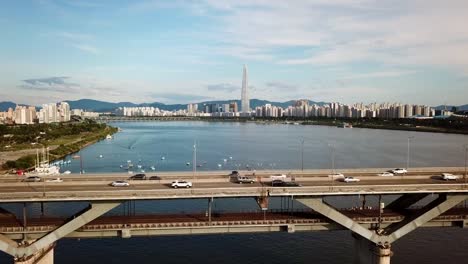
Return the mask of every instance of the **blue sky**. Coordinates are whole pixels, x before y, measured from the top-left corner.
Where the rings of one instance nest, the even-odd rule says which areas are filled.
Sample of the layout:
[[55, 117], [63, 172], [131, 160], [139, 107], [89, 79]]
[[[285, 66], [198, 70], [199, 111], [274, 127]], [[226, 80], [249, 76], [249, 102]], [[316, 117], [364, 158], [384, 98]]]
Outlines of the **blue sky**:
[[287, 1], [265, 0], [201, 0], [197, 1], [107, 0], [33, 0], [29, 1], [3, 1], [0, 5], [0, 100], [31, 104], [86, 98], [110, 101], [185, 103], [207, 100], [239, 98], [243, 63], [248, 65], [249, 73], [250, 97], [280, 101], [303, 98], [319, 101], [337, 101], [345, 103], [396, 102], [435, 105], [468, 103], [468, 20], [466, 16], [468, 2], [463, 0], [436, 1], [432, 0], [418, 1], [394, 0], [384, 1], [362, 0], [297, 0]]

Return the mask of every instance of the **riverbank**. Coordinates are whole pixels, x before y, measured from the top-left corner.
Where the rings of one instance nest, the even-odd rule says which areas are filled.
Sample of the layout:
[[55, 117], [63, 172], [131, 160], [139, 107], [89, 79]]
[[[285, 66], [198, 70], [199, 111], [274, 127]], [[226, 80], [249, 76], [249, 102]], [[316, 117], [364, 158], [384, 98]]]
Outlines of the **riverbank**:
[[[0, 173], [4, 173], [10, 170], [28, 170], [34, 167], [36, 160], [36, 149], [45, 147], [50, 149], [50, 162], [61, 159], [70, 154], [75, 153], [88, 146], [106, 138], [107, 135], [116, 133], [119, 129], [105, 124], [100, 124], [90, 121], [81, 123], [67, 124], [56, 125], [58, 124], [44, 125], [43, 124], [27, 128], [33, 135], [35, 131], [44, 136], [41, 140], [36, 137], [31, 137], [36, 140], [28, 143], [23, 137], [23, 133], [5, 135], [13, 135], [11, 138], [19, 137], [18, 144], [10, 145], [13, 151], [0, 151]], [[14, 130], [18, 128], [10, 128], [10, 130]], [[6, 143], [2, 142], [4, 148]]]

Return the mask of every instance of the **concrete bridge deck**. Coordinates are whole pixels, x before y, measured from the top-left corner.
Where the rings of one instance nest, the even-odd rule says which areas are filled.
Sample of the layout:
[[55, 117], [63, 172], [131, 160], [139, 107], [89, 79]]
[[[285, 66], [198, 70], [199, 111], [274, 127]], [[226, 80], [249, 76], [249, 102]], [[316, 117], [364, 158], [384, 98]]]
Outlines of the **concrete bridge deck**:
[[[130, 181], [130, 187], [112, 187], [108, 184], [115, 179], [128, 179], [128, 174], [66, 175], [62, 183], [41, 182], [33, 183], [19, 182], [17, 176], [0, 177], [0, 203], [23, 203], [23, 222], [15, 219], [0, 220], [0, 249], [14, 257], [22, 263], [38, 257], [52, 254], [55, 242], [64, 237], [123, 237], [156, 235], [206, 234], [285, 231], [289, 232], [344, 229], [351, 230], [357, 247], [356, 263], [390, 263], [391, 244], [419, 227], [437, 226], [442, 227], [468, 227], [467, 210], [456, 207], [468, 199], [468, 185], [464, 177], [451, 181], [441, 180], [440, 173], [445, 172], [461, 175], [465, 168], [422, 168], [412, 169], [409, 174], [390, 177], [375, 176], [384, 169], [371, 169], [340, 170], [343, 174], [360, 178], [360, 182], [346, 183], [329, 176], [329, 170], [304, 171], [262, 171], [255, 174], [257, 182], [253, 184], [238, 184], [231, 181], [228, 172], [206, 172], [193, 175], [189, 172], [178, 172], [158, 173], [158, 180]], [[208, 203], [207, 215], [183, 215], [105, 216], [112, 210], [127, 201], [142, 200], [161, 200], [165, 199], [206, 199]], [[89, 206], [69, 219], [28, 218], [26, 204], [33, 202], [76, 202], [88, 202]], [[334, 208], [324, 196], [377, 195], [380, 200], [383, 195], [397, 195], [386, 207], [379, 202], [379, 210], [342, 210]], [[214, 198], [230, 198], [249, 197], [255, 199], [263, 212], [244, 215], [211, 213]], [[306, 212], [275, 213], [267, 210], [269, 197], [289, 197], [312, 211]], [[269, 175], [279, 173], [287, 174], [300, 183], [301, 187], [271, 187]], [[169, 183], [175, 179], [187, 179], [193, 181], [193, 189], [172, 189]], [[419, 202], [426, 202], [421, 208], [411, 208]], [[242, 170], [241, 174], [254, 174]]]
[[[256, 173], [255, 177], [257, 182], [249, 185], [235, 184], [229, 176], [229, 172], [204, 172], [194, 176], [187, 172], [170, 172], [160, 173], [157, 180], [130, 181], [130, 187], [112, 187], [108, 184], [113, 180], [128, 179], [128, 175], [117, 174], [73, 175], [60, 176], [65, 180], [61, 183], [41, 182], [20, 182], [18, 176], [1, 177], [0, 194], [0, 203], [9, 202], [69, 201], [82, 201], [175, 199], [226, 197], [303, 196], [374, 194], [436, 193], [468, 193], [468, 184], [461, 174], [462, 168], [420, 168], [414, 169], [408, 174], [389, 177], [376, 176], [376, 172], [381, 172], [385, 169], [378, 169], [366, 169], [342, 170], [345, 176], [352, 175], [362, 180], [358, 182], [348, 183], [341, 182], [339, 178], [333, 178], [328, 175], [326, 170], [294, 171], [287, 174], [302, 186], [300, 187], [271, 187], [269, 175], [282, 173], [286, 171], [270, 171]], [[175, 179], [186, 179], [193, 182], [193, 189], [171, 189], [170, 183]], [[453, 181], [443, 181], [440, 176], [441, 172], [449, 172], [460, 175], [460, 179]]]

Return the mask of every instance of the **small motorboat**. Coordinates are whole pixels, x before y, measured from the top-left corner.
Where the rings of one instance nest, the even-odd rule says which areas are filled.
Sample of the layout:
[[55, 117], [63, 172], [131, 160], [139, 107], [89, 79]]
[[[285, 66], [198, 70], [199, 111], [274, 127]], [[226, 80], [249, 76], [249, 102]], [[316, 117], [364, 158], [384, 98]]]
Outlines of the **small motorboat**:
[[190, 164], [190, 162], [186, 162], [186, 165], [189, 166]]

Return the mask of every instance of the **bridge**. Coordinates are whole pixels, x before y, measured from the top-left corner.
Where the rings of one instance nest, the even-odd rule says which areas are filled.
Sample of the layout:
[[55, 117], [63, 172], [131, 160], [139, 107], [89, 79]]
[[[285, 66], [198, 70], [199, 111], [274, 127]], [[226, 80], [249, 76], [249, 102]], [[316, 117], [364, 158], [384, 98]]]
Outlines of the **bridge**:
[[[468, 197], [468, 185], [464, 176], [464, 168], [416, 168], [406, 175], [389, 177], [375, 176], [384, 169], [371, 169], [341, 170], [344, 175], [360, 178], [360, 182], [346, 183], [328, 175], [327, 170], [283, 171], [241, 172], [256, 178], [257, 182], [253, 184], [235, 184], [226, 171], [200, 172], [194, 175], [190, 172], [174, 172], [156, 173], [150, 180], [130, 181], [130, 187], [109, 187], [110, 181], [128, 179], [128, 174], [65, 175], [61, 183], [44, 182], [29, 183], [21, 182], [19, 176], [7, 176], [0, 178], [0, 203], [16, 203], [20, 204], [58, 202], [86, 202], [90, 205], [69, 218], [28, 217], [25, 209], [19, 217], [5, 210], [0, 216], [0, 249], [14, 257], [16, 263], [53, 263], [53, 247], [60, 238], [116, 237], [170, 235], [183, 235], [258, 232], [296, 232], [326, 230], [350, 230], [355, 244], [355, 263], [390, 263], [392, 243], [419, 227], [468, 227], [468, 209], [462, 205]], [[114, 216], [106, 214], [122, 204], [130, 201], [172, 199], [205, 199], [207, 203], [206, 212], [190, 214], [139, 214], [123, 216]], [[252, 198], [259, 204], [259, 210], [255, 212], [213, 212], [212, 205], [215, 200], [240, 197]], [[274, 173], [284, 173], [299, 183], [301, 187], [271, 187], [269, 176]], [[338, 196], [346, 197], [361, 196], [362, 206], [350, 208], [339, 208], [327, 199]], [[290, 208], [286, 211], [269, 210], [269, 200], [279, 198], [288, 200], [291, 205], [300, 204], [301, 208]], [[175, 179], [185, 179], [193, 182], [193, 189], [171, 189], [170, 182]], [[366, 197], [376, 196], [381, 202], [390, 196], [395, 198], [385, 205], [380, 202], [373, 207], [366, 204]], [[446, 182], [440, 178], [441, 171], [461, 175], [460, 179]]]

